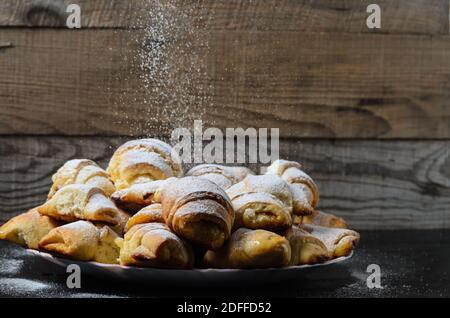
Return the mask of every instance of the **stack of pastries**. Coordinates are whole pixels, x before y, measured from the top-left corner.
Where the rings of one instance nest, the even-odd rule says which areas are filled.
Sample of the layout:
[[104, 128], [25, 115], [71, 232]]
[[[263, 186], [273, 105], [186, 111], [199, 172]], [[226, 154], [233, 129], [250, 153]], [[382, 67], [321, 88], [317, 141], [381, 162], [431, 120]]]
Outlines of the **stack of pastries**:
[[119, 147], [111, 158], [108, 168], [104, 170], [91, 160], [79, 159], [68, 161], [52, 176], [53, 183], [46, 202], [30, 211], [15, 217], [0, 227], [0, 239], [11, 241], [29, 248], [43, 250], [77, 260], [142, 267], [185, 269], [196, 267], [219, 268], [240, 268], [244, 269], [280, 267], [319, 263], [350, 254], [359, 240], [359, 233], [349, 230], [345, 221], [338, 217], [318, 211], [319, 191], [312, 178], [305, 173], [298, 162], [278, 160], [272, 164], [264, 175], [256, 175], [248, 168], [206, 164], [196, 166], [184, 174], [180, 159], [169, 145], [157, 139], [142, 139], [128, 142]]

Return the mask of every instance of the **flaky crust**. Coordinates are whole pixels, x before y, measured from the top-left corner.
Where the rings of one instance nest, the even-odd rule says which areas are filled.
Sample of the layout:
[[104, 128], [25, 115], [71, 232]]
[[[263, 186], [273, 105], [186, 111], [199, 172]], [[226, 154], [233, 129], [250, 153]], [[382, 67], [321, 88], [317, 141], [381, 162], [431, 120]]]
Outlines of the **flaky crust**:
[[154, 203], [160, 203], [161, 201], [160, 195], [163, 185], [172, 178], [168, 178], [170, 179], [153, 181], [140, 184], [136, 184], [126, 189], [121, 190], [117, 191], [113, 194], [111, 198], [116, 204], [119, 207], [130, 213], [135, 213], [145, 207]]
[[290, 184], [290, 186], [293, 198], [293, 211], [295, 215], [309, 215], [313, 213], [319, 202], [319, 191], [317, 186], [311, 177], [301, 170], [302, 166], [296, 162], [284, 160], [276, 160], [268, 169], [267, 174], [272, 175], [277, 175]]
[[204, 263], [207, 267], [220, 268], [261, 268], [282, 267], [289, 264], [291, 257], [291, 249], [288, 241], [283, 237], [275, 233], [264, 230], [252, 230], [244, 228], [240, 228], [232, 234], [230, 239], [223, 248], [217, 251], [208, 251], [204, 257]]
[[125, 233], [129, 231], [132, 227], [138, 224], [155, 223], [164, 223], [164, 219], [162, 213], [162, 207], [160, 203], [156, 203], [151, 205], [144, 208], [131, 217], [128, 221], [125, 228]]
[[53, 197], [37, 209], [41, 214], [49, 216], [59, 220], [70, 222], [78, 220], [87, 220], [108, 223], [106, 224], [116, 225], [120, 222], [119, 217], [119, 210], [115, 205], [104, 193], [101, 189], [87, 185], [79, 184], [72, 184], [64, 187], [57, 191]]
[[107, 225], [115, 232], [120, 236], [121, 236], [122, 238], [125, 233], [126, 225], [129, 220], [131, 216], [130, 214], [120, 209], [118, 209], [118, 214], [117, 219], [118, 223], [115, 225], [108, 224], [104, 224], [102, 225]]
[[209, 249], [219, 249], [229, 237], [234, 220], [234, 212], [227, 194], [218, 186], [214, 183], [205, 179], [193, 177], [186, 177], [184, 178], [171, 180], [164, 185], [161, 192], [161, 201], [163, 209], [163, 216], [166, 223], [171, 229], [181, 237], [189, 241], [197, 244]]
[[360, 236], [356, 231], [346, 229], [332, 228], [323, 227], [309, 224], [305, 224], [300, 227], [305, 230], [315, 237], [319, 239], [324, 243], [332, 257], [336, 258], [344, 256], [348, 256], [354, 249], [359, 242]]
[[[305, 216], [301, 219], [297, 221], [304, 224], [311, 224], [325, 227], [336, 228], [348, 229], [348, 225], [346, 221], [343, 219], [332, 214], [331, 214], [316, 210], [313, 214], [306, 216]], [[294, 223], [297, 223], [295, 219], [294, 218]]]
[[118, 259], [122, 240], [116, 233], [107, 226], [98, 226], [86, 221], [78, 221], [76, 222], [67, 224], [54, 229], [40, 240], [39, 247], [45, 250], [63, 255], [72, 259], [83, 261], [95, 261], [103, 263], [114, 264], [118, 263]]
[[285, 236], [289, 242], [291, 247], [291, 256], [290, 265], [294, 266], [298, 265], [313, 264], [322, 263], [330, 259], [331, 256], [327, 248], [323, 242], [306, 231], [301, 229], [296, 226], [292, 226], [289, 230], [286, 231]]
[[230, 196], [236, 215], [234, 228], [244, 227], [252, 229], [263, 229], [275, 231], [285, 230], [292, 225], [292, 197], [289, 186], [287, 183], [277, 176], [273, 175], [269, 175], [257, 176], [249, 175], [242, 181], [229, 188], [226, 193]]
[[241, 181], [248, 175], [253, 173], [249, 169], [242, 167], [229, 167], [216, 164], [202, 164], [192, 168], [192, 169], [188, 171], [187, 176], [194, 176], [204, 178], [209, 180], [215, 183], [224, 190]]
[[141, 139], [127, 142], [118, 148], [111, 159], [107, 170], [115, 184], [117, 189], [124, 189], [129, 187], [134, 184], [143, 183], [158, 180], [166, 179], [172, 177], [179, 177], [183, 175], [181, 161], [179, 157], [173, 149], [168, 144], [156, 139]]
[[194, 259], [193, 253], [189, 245], [182, 240], [176, 235], [163, 223], [146, 223], [132, 226], [130, 230], [126, 233], [120, 255], [120, 265], [160, 268], [176, 268], [183, 269], [193, 267]]
[[86, 159], [75, 159], [66, 162], [52, 177], [53, 183], [48, 195], [49, 200], [58, 190], [67, 185], [72, 184], [85, 184], [97, 187], [103, 190], [103, 191], [108, 197], [115, 191], [115, 187], [111, 180], [108, 173], [97, 165], [94, 161]]
[[42, 215], [35, 208], [26, 212], [11, 219], [0, 227], [0, 240], [7, 240], [20, 245], [33, 249], [38, 249], [40, 240], [52, 230], [60, 225], [57, 221], [47, 216]]

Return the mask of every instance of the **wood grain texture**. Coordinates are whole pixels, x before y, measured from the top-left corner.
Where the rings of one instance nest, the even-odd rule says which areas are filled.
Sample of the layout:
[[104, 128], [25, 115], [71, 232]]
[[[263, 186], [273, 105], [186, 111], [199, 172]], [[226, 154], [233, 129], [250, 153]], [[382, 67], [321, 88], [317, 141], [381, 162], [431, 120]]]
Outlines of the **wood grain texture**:
[[[280, 157], [301, 161], [318, 184], [321, 195], [320, 208], [326, 211], [335, 213], [349, 220], [352, 225], [359, 229], [417, 229], [450, 228], [450, 141], [352, 141], [348, 140], [334, 141], [300, 141], [283, 140], [280, 147]], [[115, 148], [127, 139], [114, 137], [0, 137], [0, 220], [4, 220], [31, 207], [42, 203], [51, 184], [50, 178], [57, 168], [69, 159], [87, 157], [106, 165]]]
[[77, 4], [81, 7], [82, 28], [118, 28], [130, 26], [132, 22], [138, 18], [146, 1], [144, 0], [79, 0], [75, 1], [71, 0], [3, 0], [0, 4], [0, 26], [7, 27], [66, 27], [66, 22], [69, 15], [66, 11], [69, 4]]
[[[142, 135], [166, 132], [175, 127], [192, 127], [192, 120], [203, 118], [206, 124], [222, 127], [280, 127], [282, 137], [335, 138], [405, 138], [438, 139], [450, 137], [450, 39], [446, 37], [281, 32], [211, 32], [200, 38], [188, 35], [157, 44], [146, 32], [119, 30], [12, 29], [0, 29], [0, 38], [10, 46], [0, 50], [0, 134], [123, 135]], [[156, 70], [160, 77], [155, 79], [149, 70], [141, 68], [139, 57], [144, 51], [147, 66], [158, 60], [146, 59], [153, 54], [158, 58], [168, 59], [169, 70]], [[200, 97], [208, 102], [201, 105], [196, 102]], [[158, 46], [170, 48], [160, 54]], [[171, 97], [170, 103], [161, 97]], [[165, 89], [158, 92], [159, 84]]]
[[[194, 17], [203, 29], [217, 30], [278, 31], [371, 33], [375, 31], [367, 29], [365, 22], [367, 18], [366, 7], [374, 1], [366, 0], [263, 0], [257, 1], [237, 0], [122, 0], [52, 0], [2, 0], [0, 4], [0, 26], [64, 27], [67, 16], [65, 9], [69, 3], [78, 3], [82, 9], [82, 28], [119, 28], [142, 27], [141, 20], [145, 18], [147, 13], [153, 10], [168, 11], [174, 8], [188, 13]], [[397, 0], [393, 3], [389, 0], [380, 0], [376, 2], [382, 7], [382, 33], [415, 34], [448, 34], [448, 0]]]

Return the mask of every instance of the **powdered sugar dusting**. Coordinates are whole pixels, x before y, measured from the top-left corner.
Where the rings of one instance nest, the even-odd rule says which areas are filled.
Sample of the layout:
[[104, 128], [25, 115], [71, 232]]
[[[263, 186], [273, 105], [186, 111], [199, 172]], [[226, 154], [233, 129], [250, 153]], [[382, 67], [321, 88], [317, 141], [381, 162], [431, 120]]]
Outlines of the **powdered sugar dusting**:
[[163, 186], [162, 191], [163, 202], [165, 197], [173, 197], [181, 199], [188, 195], [195, 193], [201, 193], [205, 192], [214, 193], [224, 198], [224, 200], [229, 200], [228, 196], [223, 189], [211, 181], [206, 179], [194, 177], [184, 177], [186, 178], [174, 179], [170, 180]]
[[248, 175], [244, 180], [236, 184], [227, 190], [228, 195], [233, 199], [246, 193], [263, 193], [272, 195], [281, 201], [292, 211], [292, 196], [291, 191], [288, 184], [283, 180], [279, 177], [275, 175]]
[[37, 296], [36, 294], [50, 287], [46, 284], [39, 282], [27, 279], [19, 278], [0, 278], [0, 284], [2, 292], [10, 296], [14, 295], [18, 290], [22, 293], [29, 294], [32, 296]]
[[4, 275], [11, 275], [19, 273], [23, 265], [23, 260], [0, 258], [0, 272]]
[[263, 203], [266, 205], [274, 205], [278, 206], [284, 210], [288, 213], [290, 213], [290, 206], [281, 201], [276, 197], [269, 193], [255, 192], [248, 192], [237, 196], [232, 199], [232, 203], [235, 210], [237, 211], [251, 203]]

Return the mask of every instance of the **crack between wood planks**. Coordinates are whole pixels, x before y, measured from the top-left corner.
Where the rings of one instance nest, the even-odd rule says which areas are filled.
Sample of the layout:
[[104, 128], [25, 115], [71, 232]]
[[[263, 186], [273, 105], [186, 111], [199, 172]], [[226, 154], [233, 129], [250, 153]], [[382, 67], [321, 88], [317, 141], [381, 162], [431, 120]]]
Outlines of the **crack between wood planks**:
[[13, 46], [11, 42], [0, 42], [0, 52], [3, 48], [4, 49], [12, 48]]

